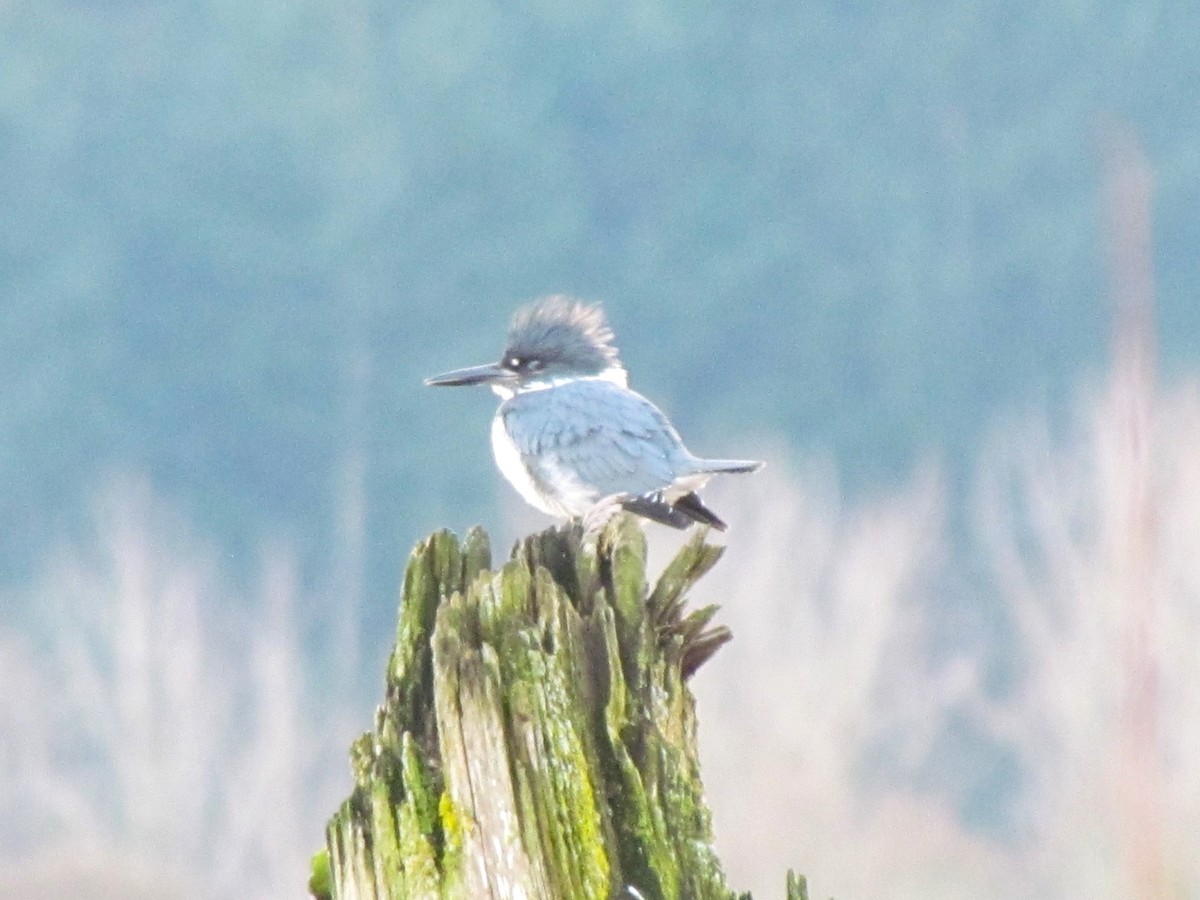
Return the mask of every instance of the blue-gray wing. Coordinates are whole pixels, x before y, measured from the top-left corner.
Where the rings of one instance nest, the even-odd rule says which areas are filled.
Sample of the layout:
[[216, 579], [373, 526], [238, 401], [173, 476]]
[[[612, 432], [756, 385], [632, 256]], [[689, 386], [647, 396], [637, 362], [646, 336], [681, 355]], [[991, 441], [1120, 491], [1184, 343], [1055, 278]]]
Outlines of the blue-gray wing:
[[679, 437], [661, 411], [641, 395], [604, 380], [579, 380], [544, 390], [519, 394], [504, 403], [500, 410], [506, 428], [534, 479], [552, 490], [555, 479], [566, 475], [595, 491], [595, 499], [619, 493], [637, 496], [658, 491], [670, 485], [690, 458]]

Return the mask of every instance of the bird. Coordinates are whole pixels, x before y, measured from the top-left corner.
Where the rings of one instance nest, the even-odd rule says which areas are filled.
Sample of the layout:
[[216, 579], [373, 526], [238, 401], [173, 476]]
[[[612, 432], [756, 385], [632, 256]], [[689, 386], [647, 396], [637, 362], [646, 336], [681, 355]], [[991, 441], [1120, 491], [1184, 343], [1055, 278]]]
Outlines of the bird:
[[504, 352], [498, 362], [450, 371], [424, 380], [428, 386], [488, 385], [502, 399], [491, 427], [491, 442], [498, 469], [528, 504], [556, 518], [588, 521], [599, 509], [623, 510], [679, 530], [697, 523], [724, 531], [727, 523], [702, 503], [697, 493], [715, 475], [752, 472], [763, 466], [760, 461], [700, 458], [691, 453], [663, 411], [631, 387], [602, 307], [560, 293], [540, 298], [518, 310], [511, 321]]

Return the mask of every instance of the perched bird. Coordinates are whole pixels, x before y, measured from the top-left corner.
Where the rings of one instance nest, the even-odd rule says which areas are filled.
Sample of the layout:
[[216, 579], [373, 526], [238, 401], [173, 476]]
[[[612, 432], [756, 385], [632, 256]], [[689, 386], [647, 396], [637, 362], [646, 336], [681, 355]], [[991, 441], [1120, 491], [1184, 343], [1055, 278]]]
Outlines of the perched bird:
[[763, 464], [755, 461], [696, 458], [685, 446], [675, 428], [654, 404], [627, 386], [627, 376], [601, 308], [559, 294], [541, 299], [518, 311], [511, 324], [504, 354], [498, 363], [456, 370], [425, 380], [430, 386], [489, 385], [503, 399], [492, 424], [491, 438], [498, 469], [529, 504], [555, 517], [584, 519], [602, 507], [615, 505], [652, 520], [681, 529], [698, 522], [724, 531], [725, 523], [701, 502], [696, 492], [716, 474], [752, 472]]

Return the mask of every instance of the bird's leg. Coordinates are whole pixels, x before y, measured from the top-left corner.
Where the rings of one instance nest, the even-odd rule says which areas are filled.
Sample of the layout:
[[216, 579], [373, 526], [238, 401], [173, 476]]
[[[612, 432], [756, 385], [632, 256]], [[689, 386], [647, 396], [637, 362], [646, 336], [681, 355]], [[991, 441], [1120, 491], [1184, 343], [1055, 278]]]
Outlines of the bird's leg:
[[607, 524], [612, 520], [615, 515], [622, 511], [622, 503], [628, 499], [628, 495], [624, 493], [616, 493], [602, 498], [595, 503], [585, 514], [582, 518], [583, 537], [584, 543], [594, 543]]

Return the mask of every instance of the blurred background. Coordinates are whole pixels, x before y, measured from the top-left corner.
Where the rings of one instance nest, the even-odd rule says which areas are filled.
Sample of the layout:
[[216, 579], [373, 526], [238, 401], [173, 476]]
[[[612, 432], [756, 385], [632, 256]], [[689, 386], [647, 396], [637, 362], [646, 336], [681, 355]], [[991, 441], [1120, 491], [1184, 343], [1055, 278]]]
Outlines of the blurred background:
[[[699, 454], [768, 458], [763, 474], [713, 486], [710, 502], [731, 524], [728, 552], [696, 599], [719, 603], [737, 638], [694, 679], [718, 850], [736, 887], [781, 897], [786, 866], [808, 873], [814, 898], [1200, 897], [1200, 388], [1200, 115], [1199, 6], [1129, 0], [1060, 3], [738, 4], [269, 0], [0, 0], [0, 535], [0, 897], [298, 897], [325, 820], [350, 787], [346, 746], [369, 723], [391, 637], [400, 574], [411, 545], [435, 527], [488, 526], [498, 549], [542, 523], [497, 476], [488, 446], [491, 394], [425, 390], [422, 376], [497, 358], [512, 309], [540, 293], [567, 292], [605, 303], [634, 385], [665, 408]], [[659, 565], [675, 539], [651, 526]]]

